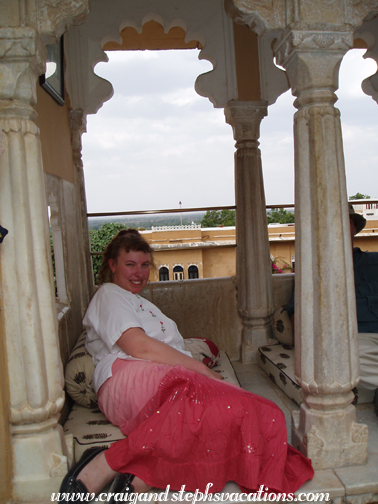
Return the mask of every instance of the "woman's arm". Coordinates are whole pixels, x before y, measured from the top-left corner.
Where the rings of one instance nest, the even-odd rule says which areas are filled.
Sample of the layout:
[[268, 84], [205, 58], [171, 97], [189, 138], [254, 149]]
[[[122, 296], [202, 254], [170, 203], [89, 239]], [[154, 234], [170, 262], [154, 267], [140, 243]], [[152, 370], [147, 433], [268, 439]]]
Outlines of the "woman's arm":
[[173, 366], [181, 365], [190, 370], [211, 378], [222, 380], [221, 375], [210, 369], [207, 366], [193, 358], [188, 356], [164, 343], [150, 337], [140, 328], [130, 328], [124, 332], [116, 343], [125, 353], [135, 358], [152, 361]]

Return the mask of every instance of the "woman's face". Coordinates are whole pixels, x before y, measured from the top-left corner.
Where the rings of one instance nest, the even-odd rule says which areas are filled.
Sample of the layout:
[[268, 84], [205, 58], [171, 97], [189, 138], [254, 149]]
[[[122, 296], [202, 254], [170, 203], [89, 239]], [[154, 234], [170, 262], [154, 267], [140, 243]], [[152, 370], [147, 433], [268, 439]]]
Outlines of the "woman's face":
[[150, 254], [139, 251], [135, 251], [131, 250], [127, 252], [122, 248], [117, 260], [109, 259], [109, 265], [113, 275], [113, 283], [134, 294], [140, 293], [146, 285], [148, 281], [150, 270]]

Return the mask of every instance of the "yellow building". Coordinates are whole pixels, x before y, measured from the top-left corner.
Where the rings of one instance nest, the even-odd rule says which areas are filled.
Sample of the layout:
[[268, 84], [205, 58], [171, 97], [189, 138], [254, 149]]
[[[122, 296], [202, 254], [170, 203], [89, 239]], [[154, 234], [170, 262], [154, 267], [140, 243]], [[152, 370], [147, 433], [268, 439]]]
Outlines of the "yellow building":
[[202, 228], [198, 225], [180, 226], [153, 227], [151, 231], [144, 231], [144, 235], [154, 249], [155, 270], [151, 274], [151, 281], [195, 279], [196, 278], [206, 278], [225, 277], [235, 275], [235, 251], [236, 247], [235, 236], [235, 227]]
[[[200, 278], [211, 278], [232, 276], [236, 274], [236, 240], [235, 227], [224, 227], [202, 228], [198, 224], [188, 226], [174, 226], [154, 227], [149, 231], [142, 232], [145, 237], [154, 249], [155, 268], [151, 273], [150, 281], [182, 280]], [[273, 273], [285, 273], [292, 272], [295, 268], [295, 224], [269, 224], [268, 229], [270, 256], [273, 265]], [[354, 246], [358, 247], [365, 251], [378, 251], [378, 220], [369, 218], [365, 227], [354, 239]]]

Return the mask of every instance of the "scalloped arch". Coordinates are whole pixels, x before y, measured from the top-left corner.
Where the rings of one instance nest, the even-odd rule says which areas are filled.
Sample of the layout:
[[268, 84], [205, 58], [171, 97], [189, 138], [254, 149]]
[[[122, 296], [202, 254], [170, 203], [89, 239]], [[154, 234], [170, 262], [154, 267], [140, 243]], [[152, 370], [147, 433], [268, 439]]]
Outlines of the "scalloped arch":
[[94, 73], [94, 67], [99, 62], [108, 60], [103, 48], [112, 41], [118, 43], [122, 40], [121, 31], [129, 26], [141, 34], [145, 25], [152, 21], [163, 27], [164, 33], [168, 33], [173, 28], [179, 28], [185, 31], [184, 42], [187, 44], [194, 40], [200, 42], [201, 48], [199, 58], [207, 60], [214, 65], [213, 70], [198, 76], [195, 83], [196, 92], [200, 95], [208, 98], [215, 107], [223, 107], [229, 101], [237, 98], [237, 89], [234, 54], [234, 47], [232, 22], [225, 13], [222, 0], [197, 0], [179, 2], [179, 10], [177, 0], [168, 0], [162, 4], [159, 0], [146, 2], [142, 0], [134, 3], [127, 3], [121, 0], [114, 0], [113, 8], [109, 10], [104, 2], [93, 0], [91, 13], [86, 22], [79, 26], [72, 27], [68, 30], [65, 43], [67, 58], [67, 85], [73, 108], [83, 109], [85, 115], [96, 113], [103, 103], [113, 95], [112, 85]]

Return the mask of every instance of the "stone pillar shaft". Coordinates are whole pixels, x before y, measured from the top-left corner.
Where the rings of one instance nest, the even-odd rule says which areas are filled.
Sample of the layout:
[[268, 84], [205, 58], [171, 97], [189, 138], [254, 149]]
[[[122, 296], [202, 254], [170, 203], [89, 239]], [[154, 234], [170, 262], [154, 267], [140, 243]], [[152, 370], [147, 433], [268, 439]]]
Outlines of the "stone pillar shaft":
[[73, 153], [73, 157], [75, 172], [75, 199], [77, 203], [77, 217], [78, 227], [81, 231], [81, 236], [79, 237], [81, 244], [81, 270], [83, 273], [82, 283], [83, 282], [81, 299], [83, 316], [94, 291], [93, 271], [90, 253], [90, 243], [88, 223], [83, 163], [82, 158], [82, 135], [86, 130], [86, 118], [82, 109], [77, 109], [70, 112], [70, 123]]
[[357, 385], [359, 373], [355, 296], [352, 266], [352, 255], [341, 129], [339, 112], [335, 107], [338, 69], [343, 56], [352, 44], [352, 33], [295, 32], [289, 30], [276, 49], [279, 61], [287, 70], [293, 93], [297, 98], [295, 105], [298, 109], [294, 120], [296, 207], [295, 351], [295, 375], [302, 388], [303, 401], [299, 415], [293, 414], [293, 443], [312, 459], [315, 469], [361, 464], [367, 460], [367, 426], [357, 424], [355, 409], [351, 404], [353, 397], [352, 389]]
[[236, 258], [237, 285], [238, 293], [238, 309], [243, 325], [241, 357], [243, 362], [256, 362], [257, 358], [256, 354], [258, 346], [266, 344], [271, 334], [270, 318], [273, 312], [273, 297], [272, 280], [266, 212], [266, 208], [261, 159], [258, 139], [261, 121], [267, 114], [267, 103], [231, 102], [225, 107], [226, 121], [232, 126], [236, 142], [235, 165], [236, 223], [236, 239], [237, 243]]
[[35, 88], [38, 75], [44, 72], [44, 49], [35, 30], [31, 28], [0, 29], [0, 48], [7, 47], [0, 64], [0, 74], [4, 83], [0, 88], [0, 133], [2, 152], [0, 159], [0, 212], [2, 224], [10, 231], [1, 248], [1, 288], [5, 342], [10, 389], [10, 417], [13, 453], [13, 473], [14, 499], [18, 501], [39, 501], [50, 496], [51, 491], [56, 491], [67, 467], [62, 429], [58, 424], [58, 416], [64, 402], [64, 382], [59, 350], [56, 312], [52, 271], [48, 221], [39, 133], [34, 121], [36, 115], [32, 106], [35, 102]]

